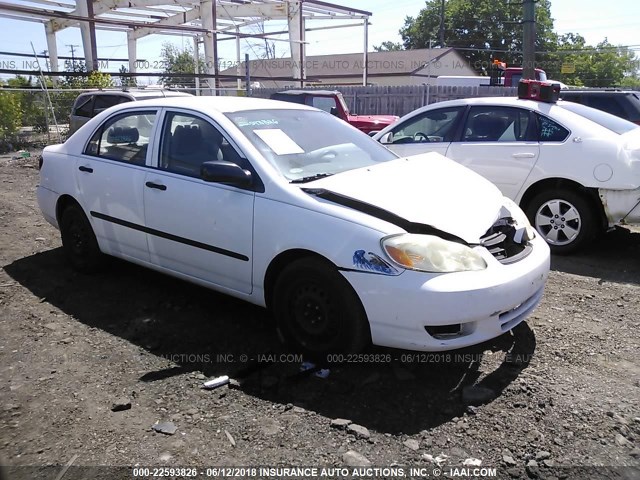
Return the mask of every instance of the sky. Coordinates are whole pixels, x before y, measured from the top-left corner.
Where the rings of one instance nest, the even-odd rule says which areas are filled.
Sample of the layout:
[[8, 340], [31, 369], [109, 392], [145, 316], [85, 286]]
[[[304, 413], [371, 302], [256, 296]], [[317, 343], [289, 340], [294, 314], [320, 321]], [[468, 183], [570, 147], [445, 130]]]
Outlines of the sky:
[[[595, 45], [606, 37], [613, 44], [632, 46], [640, 53], [640, 39], [637, 32], [640, 15], [640, 0], [616, 0], [614, 8], [603, 9], [601, 0], [552, 0], [552, 15], [556, 32], [561, 34], [570, 32], [579, 33], [586, 38], [587, 43]], [[369, 51], [384, 41], [402, 42], [398, 31], [404, 24], [405, 16], [416, 16], [424, 5], [424, 0], [329, 0], [334, 3], [373, 12], [369, 29]], [[31, 41], [38, 54], [47, 48], [43, 24], [0, 18], [0, 51], [32, 53]], [[307, 33], [307, 55], [363, 52], [363, 27], [353, 27]], [[179, 46], [194, 44], [190, 36], [178, 36], [151, 35], [138, 41], [138, 58], [151, 62], [159, 60], [162, 43], [169, 41]], [[127, 58], [126, 34], [120, 32], [97, 31], [98, 56], [106, 58]], [[70, 28], [57, 33], [58, 55], [70, 55], [70, 45], [74, 45], [82, 53], [80, 29]], [[221, 61], [235, 61], [235, 41], [219, 42], [219, 54]], [[249, 41], [243, 40], [241, 44], [242, 56], [247, 52], [251, 58], [256, 58], [260, 52], [258, 45], [249, 45]], [[288, 56], [288, 42], [275, 42], [277, 57]], [[0, 68], [7, 68], [8, 62], [13, 60], [19, 68], [23, 59], [0, 55]], [[269, 22], [267, 29], [274, 31], [286, 29], [286, 21]], [[308, 27], [333, 25], [337, 22], [319, 20], [308, 23]], [[117, 71], [122, 63], [111, 62], [109, 70]], [[287, 39], [286, 35], [281, 35], [281, 39]]]

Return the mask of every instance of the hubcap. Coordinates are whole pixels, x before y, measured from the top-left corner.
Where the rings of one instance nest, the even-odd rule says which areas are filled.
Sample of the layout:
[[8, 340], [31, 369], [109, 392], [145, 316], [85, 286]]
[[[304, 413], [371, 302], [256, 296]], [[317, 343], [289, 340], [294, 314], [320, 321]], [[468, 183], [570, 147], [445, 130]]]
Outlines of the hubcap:
[[568, 201], [561, 199], [555, 199], [547, 201], [538, 210], [535, 217], [535, 224], [536, 228], [549, 244], [561, 246], [570, 244], [576, 239], [580, 232], [582, 227], [581, 217], [578, 210]]

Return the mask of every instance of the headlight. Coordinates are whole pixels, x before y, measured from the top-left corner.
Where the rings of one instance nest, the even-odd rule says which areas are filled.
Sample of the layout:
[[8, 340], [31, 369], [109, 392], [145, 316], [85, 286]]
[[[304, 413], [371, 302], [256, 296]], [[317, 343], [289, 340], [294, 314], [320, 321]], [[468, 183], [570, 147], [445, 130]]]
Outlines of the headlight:
[[400, 234], [383, 239], [381, 243], [384, 250], [391, 259], [403, 268], [427, 272], [454, 272], [483, 270], [488, 266], [483, 258], [475, 251], [464, 245], [444, 240], [436, 236], [413, 234]]

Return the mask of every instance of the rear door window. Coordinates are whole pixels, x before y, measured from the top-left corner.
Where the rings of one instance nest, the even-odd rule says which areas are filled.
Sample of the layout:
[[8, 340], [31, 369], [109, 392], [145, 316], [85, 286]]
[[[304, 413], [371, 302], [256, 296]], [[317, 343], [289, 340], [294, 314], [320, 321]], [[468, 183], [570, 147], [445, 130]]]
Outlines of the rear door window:
[[150, 133], [156, 117], [156, 111], [137, 111], [135, 112], [128, 112], [109, 119], [96, 131], [85, 149], [85, 154], [123, 162], [141, 165], [145, 164], [149, 142]]
[[529, 111], [520, 108], [493, 106], [477, 106], [470, 109], [464, 128], [462, 142], [510, 142], [527, 141], [531, 117]]

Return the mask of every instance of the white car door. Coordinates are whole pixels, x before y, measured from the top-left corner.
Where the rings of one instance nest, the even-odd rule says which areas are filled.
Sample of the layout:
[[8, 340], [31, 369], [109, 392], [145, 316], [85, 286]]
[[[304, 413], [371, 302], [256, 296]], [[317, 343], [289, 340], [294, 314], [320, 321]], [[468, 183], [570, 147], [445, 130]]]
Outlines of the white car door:
[[222, 287], [249, 294], [252, 289], [252, 260], [254, 192], [216, 183], [206, 182], [200, 178], [200, 167], [204, 161], [226, 160], [237, 163], [243, 159], [209, 120], [194, 113], [180, 110], [167, 110], [163, 116], [158, 149], [157, 168], [148, 172], [144, 181], [144, 206], [151, 263], [175, 272]]
[[450, 142], [453, 138], [460, 118], [465, 107], [459, 106], [432, 110], [418, 114], [398, 124], [387, 134], [380, 138], [380, 142], [393, 152], [402, 157], [415, 155], [428, 152], [437, 152], [445, 155]]
[[539, 144], [536, 137], [535, 121], [532, 113], [525, 109], [501, 106], [472, 106], [467, 115], [460, 140], [452, 142], [447, 149], [446, 156], [472, 169], [495, 184], [505, 196], [514, 200], [539, 157]]
[[102, 250], [106, 253], [125, 258], [148, 261], [147, 238], [144, 229], [143, 187], [147, 169], [149, 139], [157, 114], [156, 109], [126, 111], [110, 118], [95, 132], [82, 155], [76, 159], [76, 168], [75, 172], [80, 201], [90, 220]]

